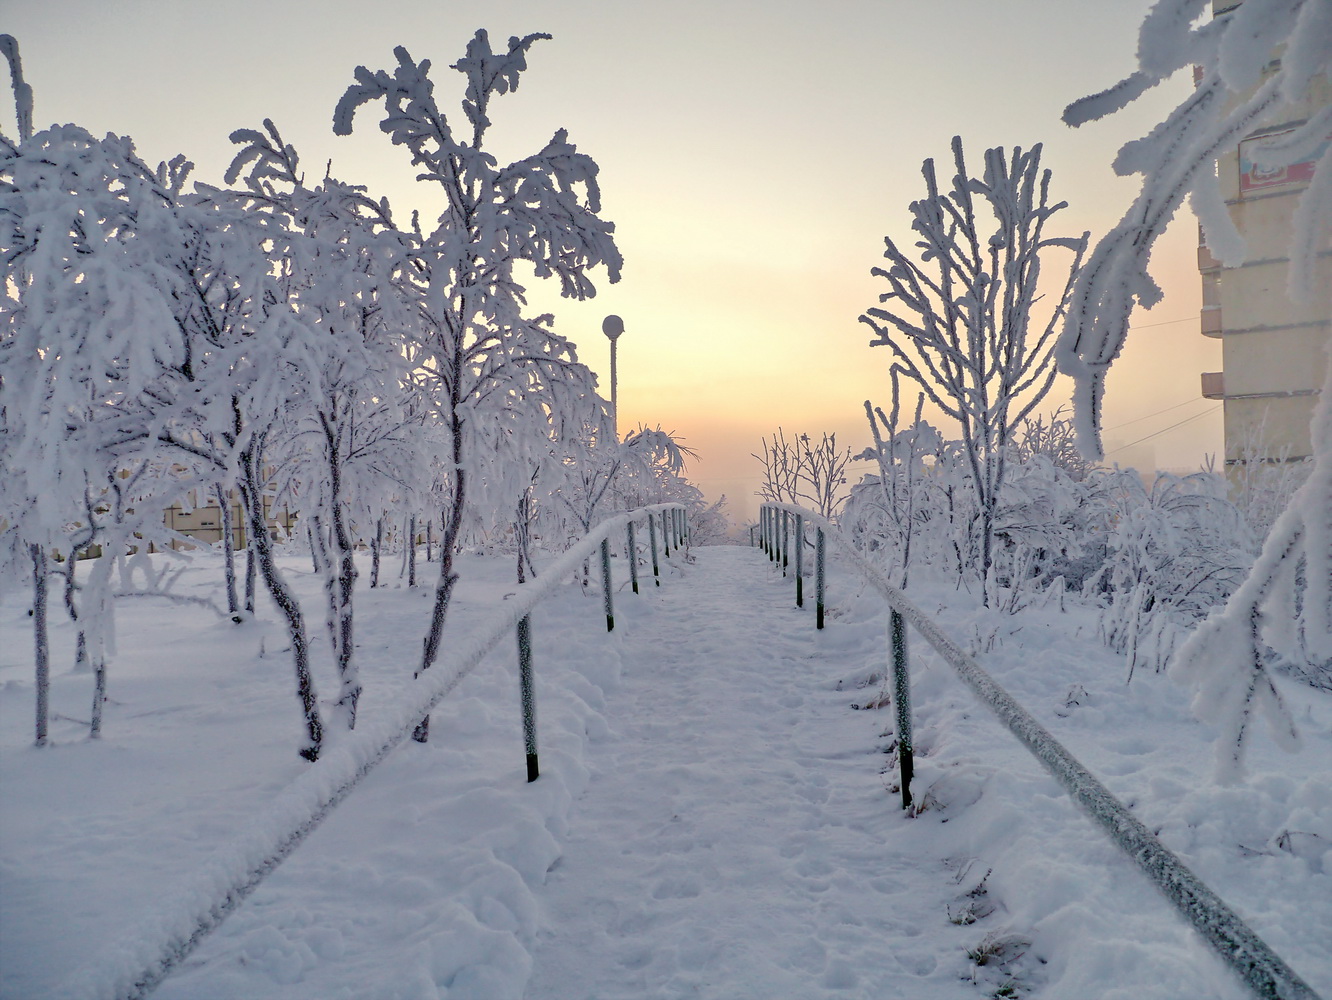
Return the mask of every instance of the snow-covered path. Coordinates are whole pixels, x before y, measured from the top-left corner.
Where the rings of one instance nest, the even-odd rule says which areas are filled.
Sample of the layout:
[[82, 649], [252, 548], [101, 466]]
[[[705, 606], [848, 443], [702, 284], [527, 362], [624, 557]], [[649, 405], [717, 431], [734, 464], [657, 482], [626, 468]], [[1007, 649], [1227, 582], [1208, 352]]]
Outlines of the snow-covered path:
[[[1115, 1000], [1243, 999], [1244, 988], [1138, 872], [916, 636], [911, 639], [919, 817], [901, 812], [887, 767], [892, 712], [854, 708], [881, 699], [886, 653], [883, 605], [832, 562], [828, 629], [816, 632], [812, 607], [796, 611], [792, 584], [754, 548], [719, 547], [671, 555], [660, 586], [633, 597], [617, 558], [616, 632], [606, 635], [598, 590], [565, 585], [533, 614], [542, 780], [524, 782], [514, 647], [506, 641], [434, 711], [429, 745], [407, 744], [389, 756], [156, 992], [161, 1000], [598, 1000], [651, 997], [968, 998], [1010, 996]], [[89, 695], [89, 676], [64, 667], [53, 672], [53, 748], [31, 748], [30, 625], [22, 592], [0, 595], [0, 1000], [69, 999], [73, 982], [99, 981], [126, 950], [160, 946], [159, 922], [192, 902], [199, 871], [230, 860], [236, 840], [308, 766], [293, 753], [298, 737], [282, 629], [270, 607], [240, 628], [192, 605], [163, 614], [158, 602], [125, 602], [105, 738], [90, 742], [77, 718]], [[1289, 686], [1310, 750], [1293, 758], [1261, 744], [1254, 748], [1254, 778], [1242, 788], [1200, 782], [1211, 758], [1210, 732], [1188, 716], [1186, 695], [1159, 674], [1124, 683], [1122, 662], [1094, 641], [1094, 615], [1045, 606], [1011, 617], [966, 607], [966, 595], [925, 580], [913, 595], [1134, 810], [1323, 994], [1331, 998], [1332, 800], [1332, 704], [1324, 693]], [[391, 582], [359, 595], [357, 646], [368, 686], [361, 711], [368, 725], [405, 693], [430, 593]], [[449, 628], [462, 637], [480, 628], [515, 589], [508, 560], [466, 556]], [[212, 555], [197, 552], [178, 584], [183, 594], [216, 595], [221, 573]], [[288, 555], [284, 567], [309, 608], [323, 598], [307, 560]], [[52, 623], [59, 663], [72, 663], [73, 628], [59, 617]], [[337, 691], [326, 656], [317, 657], [322, 692]]]
[[857, 658], [855, 649], [825, 650], [832, 633], [814, 631], [812, 606], [794, 612], [792, 590], [753, 548], [705, 548], [683, 584], [662, 590], [658, 613], [634, 622], [621, 638], [626, 678], [605, 709], [614, 734], [590, 749], [591, 784], [574, 809], [566, 853], [543, 889], [548, 929], [542, 936], [527, 997], [532, 1000], [584, 997], [975, 997], [975, 989], [958, 980], [956, 959], [940, 962], [940, 950], [960, 951], [944, 918], [948, 873], [895, 852], [890, 834], [899, 807], [879, 774], [888, 713], [850, 712], [851, 692], [839, 689], [839, 670]]

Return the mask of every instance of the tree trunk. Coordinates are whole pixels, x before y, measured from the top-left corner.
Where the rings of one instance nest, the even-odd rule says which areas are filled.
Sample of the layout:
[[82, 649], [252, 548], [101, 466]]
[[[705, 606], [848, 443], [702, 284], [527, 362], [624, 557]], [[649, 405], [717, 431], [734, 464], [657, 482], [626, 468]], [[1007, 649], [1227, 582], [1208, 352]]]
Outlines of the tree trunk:
[[245, 611], [252, 616], [255, 609], [256, 583], [256, 574], [257, 568], [255, 556], [253, 538], [248, 540], [246, 551], [245, 588]]
[[231, 504], [222, 484], [218, 482], [214, 486], [220, 509], [221, 517], [225, 582], [228, 612], [234, 621], [240, 621], [239, 614], [240, 609], [234, 560], [234, 528]]
[[48, 745], [49, 703], [49, 640], [47, 628], [47, 599], [46, 558], [44, 551], [39, 544], [30, 544], [29, 553], [33, 568], [33, 602], [36, 702], [35, 735], [35, 746], [44, 747]]
[[[425, 640], [421, 666], [414, 676], [418, 677], [433, 664], [438, 652], [452, 589], [458, 578], [453, 571], [454, 556], [465, 507], [466, 473], [462, 463], [463, 453], [462, 420], [457, 416], [456, 405], [452, 422], [452, 449], [454, 461], [454, 491], [451, 506], [441, 539], [440, 574], [433, 605], [429, 631]], [[411, 737], [422, 744], [428, 741], [429, 718], [428, 714], [417, 726]]]
[[90, 739], [100, 739], [103, 719], [103, 710], [106, 699], [106, 667], [104, 655], [99, 653], [93, 666], [94, 678], [94, 691], [90, 727]]
[[320, 752], [323, 726], [309, 663], [309, 651], [303, 616], [297, 600], [276, 566], [266, 520], [255, 449], [251, 447], [242, 454], [242, 481], [240, 488], [248, 519], [254, 560], [274, 601], [284, 618], [292, 648], [294, 670], [308, 743], [298, 753], [307, 760], [317, 760]]
[[411, 515], [409, 522], [407, 545], [408, 583], [409, 588], [414, 588], [416, 584], [416, 541], [417, 521], [415, 515]]
[[[330, 508], [329, 547], [321, 549], [325, 563], [326, 582], [330, 606], [329, 626], [340, 682], [340, 688], [337, 709], [348, 729], [354, 729], [359, 698], [362, 690], [354, 657], [354, 589], [357, 572], [355, 566], [353, 544], [342, 502], [342, 472], [340, 456], [334, 436], [328, 433]], [[323, 540], [324, 526], [316, 521], [316, 529]]]
[[354, 590], [357, 573], [352, 542], [346, 527], [345, 513], [339, 504], [333, 510], [332, 541], [337, 567], [336, 583], [338, 640], [337, 653], [337, 664], [340, 680], [340, 692], [337, 704], [349, 730], [355, 728], [357, 708], [362, 688], [354, 655]]
[[517, 581], [522, 584], [529, 577], [534, 580], [537, 575], [531, 561], [530, 553], [531, 531], [531, 488], [525, 490], [520, 497], [516, 507], [516, 517], [514, 525], [517, 554]]
[[372, 544], [372, 561], [370, 586], [373, 590], [379, 586], [380, 563], [383, 535], [384, 518], [380, 516], [376, 522], [376, 530]]

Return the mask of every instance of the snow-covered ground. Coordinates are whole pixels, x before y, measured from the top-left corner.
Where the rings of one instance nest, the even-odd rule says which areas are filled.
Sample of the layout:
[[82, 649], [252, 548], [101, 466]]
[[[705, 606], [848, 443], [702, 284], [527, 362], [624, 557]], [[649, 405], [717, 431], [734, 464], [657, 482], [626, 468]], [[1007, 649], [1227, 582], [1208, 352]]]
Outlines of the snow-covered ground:
[[[1242, 998], [1244, 990], [1151, 886], [918, 639], [912, 639], [919, 816], [905, 816], [891, 787], [891, 712], [881, 702], [885, 627], [881, 605], [834, 567], [828, 629], [814, 631], [812, 608], [793, 609], [793, 587], [753, 548], [700, 548], [668, 567], [662, 587], [617, 596], [615, 633], [605, 634], [599, 594], [569, 585], [534, 616], [543, 778], [525, 784], [514, 649], [506, 642], [434, 714], [431, 743], [396, 750], [155, 994], [168, 999], [282, 998], [861, 997]], [[299, 715], [282, 628], [265, 606], [255, 622], [236, 627], [201, 607], [123, 600], [103, 741], [85, 740], [91, 677], [71, 672], [73, 635], [55, 608], [54, 748], [31, 749], [31, 625], [22, 588], [5, 589], [0, 621], [0, 998], [64, 997], [173, 905], [182, 884], [301, 772]], [[912, 596], [978, 652], [981, 663], [1142, 817], [1321, 994], [1332, 992], [1332, 698], [1302, 686], [1284, 686], [1304, 729], [1305, 751], [1290, 757], [1258, 740], [1244, 785], [1213, 786], [1208, 729], [1188, 716], [1186, 694], [1159, 676], [1139, 675], [1126, 688], [1123, 666], [1099, 645], [1088, 613], [1047, 608], [1008, 618], [977, 610], [968, 596], [924, 584]], [[408, 589], [359, 592], [357, 644], [366, 683], [362, 721], [369, 726], [409, 684], [428, 610], [429, 588]], [[509, 562], [468, 557], [449, 623], [456, 635], [478, 626], [513, 589]], [[196, 554], [179, 584], [185, 593], [217, 599], [222, 577], [215, 555]], [[307, 561], [292, 555], [284, 564], [317, 623], [322, 598]], [[317, 676], [326, 697], [337, 691], [328, 671]]]

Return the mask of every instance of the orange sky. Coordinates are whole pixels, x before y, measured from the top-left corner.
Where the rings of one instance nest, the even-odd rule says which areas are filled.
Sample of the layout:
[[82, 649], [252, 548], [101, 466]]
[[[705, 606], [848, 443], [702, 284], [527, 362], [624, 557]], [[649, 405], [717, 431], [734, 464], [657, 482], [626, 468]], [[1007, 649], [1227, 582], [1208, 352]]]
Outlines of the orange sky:
[[[1117, 146], [1157, 122], [1190, 85], [1181, 78], [1123, 118], [1070, 131], [1058, 119], [1065, 103], [1114, 83], [1133, 68], [1136, 31], [1150, 0], [931, 0], [834, 0], [816, 5], [794, 0], [663, 2], [647, 7], [614, 0], [508, 0], [472, 11], [439, 2], [354, 3], [337, 0], [203, 4], [178, 0], [45, 0], [41, 4], [2, 0], [4, 29], [19, 39], [40, 127], [57, 120], [132, 135], [153, 161], [184, 152], [199, 164], [198, 178], [218, 182], [230, 156], [229, 131], [272, 117], [315, 174], [332, 158], [334, 174], [388, 196], [404, 219], [412, 206], [431, 212], [431, 197], [366, 113], [350, 139], [331, 135], [331, 111], [357, 64], [386, 68], [397, 43], [434, 62], [437, 93], [447, 108], [461, 78], [448, 69], [476, 28], [487, 27], [497, 45], [513, 33], [549, 32], [556, 37], [533, 48], [520, 90], [492, 107], [498, 156], [514, 158], [536, 149], [560, 126], [602, 165], [604, 214], [615, 221], [626, 263], [624, 280], [583, 305], [535, 295], [594, 368], [608, 373], [608, 346], [599, 323], [611, 311], [626, 321], [619, 347], [621, 427], [642, 421], [680, 433], [701, 456], [689, 472], [709, 495], [728, 494], [737, 513], [752, 511], [759, 437], [776, 429], [833, 432], [858, 450], [864, 445], [862, 400], [887, 403], [887, 349], [870, 349], [858, 315], [876, 302], [883, 235], [903, 239], [907, 203], [921, 194], [920, 162], [948, 156], [950, 136], [960, 134], [977, 166], [985, 146], [1043, 143], [1056, 197], [1071, 202], [1059, 229], [1105, 233], [1135, 195], [1138, 181], [1115, 178], [1109, 165]], [[1188, 421], [1147, 441], [1159, 466], [1192, 468], [1220, 446], [1220, 404], [1198, 398], [1198, 372], [1219, 369], [1219, 346], [1197, 334], [1196, 227], [1183, 218], [1157, 250], [1157, 276], [1168, 294], [1161, 306], [1144, 315], [1108, 385], [1106, 422], [1110, 449]], [[1141, 449], [1110, 456], [1143, 460]]]

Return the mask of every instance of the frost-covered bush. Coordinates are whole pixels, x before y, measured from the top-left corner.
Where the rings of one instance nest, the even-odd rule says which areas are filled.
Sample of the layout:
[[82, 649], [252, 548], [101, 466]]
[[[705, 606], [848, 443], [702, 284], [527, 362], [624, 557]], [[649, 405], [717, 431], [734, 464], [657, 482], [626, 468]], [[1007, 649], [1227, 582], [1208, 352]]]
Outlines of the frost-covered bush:
[[1086, 553], [1100, 554], [1105, 550], [1099, 530], [1106, 517], [1096, 504], [1097, 494], [1088, 481], [1076, 479], [1064, 468], [1042, 454], [1033, 454], [1023, 461], [1014, 455], [995, 521], [996, 546], [994, 554], [998, 607], [1013, 613], [1049, 586], [1076, 587], [1086, 570]]
[[1245, 425], [1241, 437], [1233, 443], [1235, 461], [1227, 464], [1227, 477], [1231, 484], [1231, 497], [1259, 541], [1265, 539], [1273, 525], [1312, 470], [1312, 460], [1290, 461], [1291, 447], [1289, 443], [1274, 447], [1267, 439], [1265, 418], [1256, 425]]
[[[1137, 664], [1159, 671], [1190, 628], [1235, 589], [1252, 559], [1252, 536], [1240, 512], [1226, 499], [1227, 481], [1208, 472], [1182, 477], [1160, 474], [1148, 488], [1134, 471], [1090, 467], [1057, 445], [1070, 439], [1067, 420], [1041, 422], [1008, 457], [1009, 469], [993, 519], [993, 606], [1012, 614], [1051, 589], [1102, 607], [1102, 639], [1128, 658], [1130, 676]], [[877, 412], [876, 446], [863, 456], [878, 460], [879, 476], [867, 476], [853, 490], [842, 520], [859, 545], [906, 582], [912, 567], [926, 567], [968, 590], [981, 585], [979, 521], [963, 444], [948, 441], [924, 420], [899, 430], [894, 419]]]
[[[1074, 403], [1080, 445], [1089, 456], [1100, 457], [1101, 408], [1106, 373], [1122, 349], [1133, 308], [1158, 304], [1163, 294], [1147, 270], [1154, 245], [1187, 196], [1202, 222], [1208, 248], [1224, 265], [1239, 266], [1249, 253], [1226, 208], [1215, 165], [1218, 156], [1246, 135], [1294, 120], [1292, 109], [1327, 89], [1332, 79], [1332, 20], [1326, 0], [1247, 0], [1206, 20], [1202, 0], [1159, 0], [1140, 26], [1137, 71], [1107, 90], [1077, 102], [1065, 111], [1065, 121], [1074, 126], [1117, 112], [1175, 73], [1192, 69], [1197, 86], [1144, 138], [1125, 144], [1114, 163], [1118, 173], [1143, 175], [1142, 189], [1120, 223], [1096, 245], [1078, 280], [1057, 351], [1059, 368], [1075, 380]], [[1305, 675], [1332, 676], [1332, 365], [1331, 358], [1311, 424], [1313, 462], [1307, 478], [1272, 527], [1251, 572], [1226, 605], [1197, 628], [1177, 654], [1171, 675], [1195, 688], [1197, 712], [1222, 726], [1220, 774], [1231, 779], [1242, 769], [1244, 747], [1256, 715], [1264, 716], [1274, 740], [1292, 749], [1299, 743], [1294, 723], [1267, 671], [1275, 656]], [[1332, 149], [1324, 143], [1332, 124], [1332, 105], [1311, 101], [1317, 110], [1256, 153], [1260, 167], [1273, 169], [1310, 159], [1313, 173], [1295, 209], [1289, 243], [1291, 296], [1305, 302], [1314, 296], [1314, 261], [1328, 250], [1332, 229]]]
[[1222, 477], [1206, 472], [1180, 477], [1161, 472], [1147, 486], [1135, 471], [1101, 470], [1092, 477], [1101, 482], [1109, 525], [1103, 565], [1084, 587], [1084, 592], [1103, 603], [1099, 629], [1106, 644], [1126, 657], [1129, 679], [1139, 666], [1160, 672], [1189, 631], [1214, 608], [1222, 604], [1239, 584], [1252, 561], [1252, 537], [1239, 510], [1226, 499], [1227, 485]]

